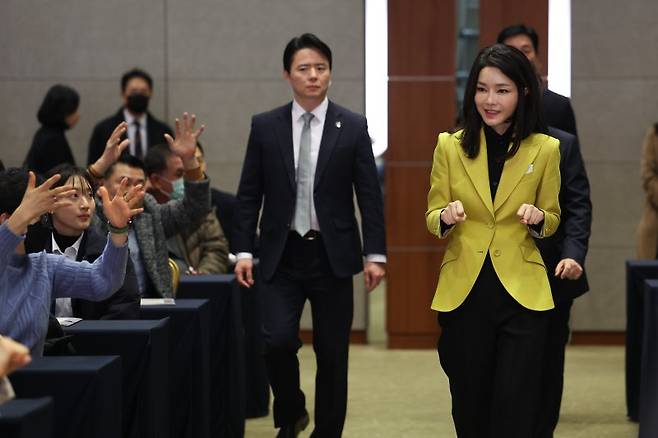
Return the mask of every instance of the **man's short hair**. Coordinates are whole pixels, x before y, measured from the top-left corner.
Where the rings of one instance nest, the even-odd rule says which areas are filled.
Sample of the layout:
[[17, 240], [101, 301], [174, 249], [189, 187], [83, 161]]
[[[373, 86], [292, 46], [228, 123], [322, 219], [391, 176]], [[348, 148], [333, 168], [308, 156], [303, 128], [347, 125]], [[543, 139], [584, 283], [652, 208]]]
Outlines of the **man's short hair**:
[[173, 154], [168, 144], [163, 143], [154, 146], [149, 149], [144, 159], [144, 166], [147, 178], [153, 174], [158, 174], [166, 171], [168, 166], [167, 159], [169, 156]]
[[294, 55], [298, 51], [302, 49], [308, 48], [317, 50], [327, 58], [330, 71], [332, 67], [332, 52], [328, 45], [321, 40], [316, 35], [309, 33], [305, 33], [300, 36], [292, 38], [288, 43], [285, 48], [283, 56], [283, 66], [285, 71], [289, 73]]
[[123, 74], [121, 81], [121, 88], [122, 92], [125, 92], [126, 86], [129, 81], [134, 78], [140, 78], [144, 80], [148, 83], [150, 89], [153, 90], [153, 80], [151, 76], [147, 72], [143, 70], [138, 68], [133, 68], [135, 69], [130, 70]]
[[25, 169], [19, 168], [10, 168], [1, 172], [0, 173], [0, 214], [7, 213], [10, 215], [16, 210], [21, 203], [24, 194], [27, 187], [28, 179], [28, 173]]
[[535, 52], [538, 52], [539, 42], [537, 32], [531, 27], [527, 26], [523, 24], [519, 24], [505, 27], [498, 35], [497, 42], [503, 44], [506, 39], [519, 35], [525, 35], [529, 37], [533, 45]]
[[123, 164], [128, 166], [128, 167], [140, 169], [145, 172], [144, 163], [138, 158], [132, 155], [123, 155], [114, 163], [107, 169], [104, 175], [104, 179], [110, 178], [113, 174], [114, 168], [117, 164]]

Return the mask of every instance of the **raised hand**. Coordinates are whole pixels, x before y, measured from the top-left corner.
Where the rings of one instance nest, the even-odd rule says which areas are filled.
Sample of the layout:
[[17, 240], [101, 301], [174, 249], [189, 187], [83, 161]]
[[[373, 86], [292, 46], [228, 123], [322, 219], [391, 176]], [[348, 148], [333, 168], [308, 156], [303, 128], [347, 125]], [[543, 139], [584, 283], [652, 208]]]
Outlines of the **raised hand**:
[[105, 149], [99, 160], [102, 160], [104, 165], [110, 166], [118, 160], [122, 153], [128, 146], [131, 142], [127, 138], [121, 142], [121, 138], [128, 129], [128, 123], [124, 122], [120, 122], [116, 127], [105, 144]]
[[531, 204], [522, 204], [518, 211], [517, 210], [517, 215], [520, 219], [520, 223], [527, 225], [535, 225], [539, 223], [544, 219], [544, 215], [543, 211], [537, 208]]
[[105, 216], [113, 227], [118, 228], [123, 228], [127, 226], [133, 216], [137, 215], [143, 212], [143, 208], [132, 208], [128, 201], [132, 204], [138, 202], [135, 200], [143, 199], [144, 193], [142, 185], [129, 186], [127, 178], [123, 178], [117, 191], [113, 199], [109, 200], [109, 195], [105, 187], [99, 188], [98, 193], [102, 200], [103, 204], [103, 211]]
[[461, 201], [457, 200], [456, 201], [450, 202], [442, 212], [440, 216], [442, 221], [447, 225], [452, 225], [458, 223], [464, 222], [467, 216], [466, 215]]
[[8, 220], [7, 222], [10, 230], [16, 234], [24, 234], [27, 230], [27, 226], [36, 222], [43, 214], [56, 210], [60, 207], [67, 204], [68, 200], [67, 197], [72, 195], [76, 192], [71, 185], [64, 185], [54, 188], [51, 187], [60, 179], [59, 173], [53, 176], [37, 187], [35, 174], [30, 171], [28, 178], [28, 183], [21, 203]]
[[186, 111], [182, 117], [182, 122], [177, 118], [175, 121], [175, 139], [168, 134], [164, 135], [172, 151], [182, 159], [186, 169], [191, 169], [199, 166], [195, 157], [196, 148], [198, 139], [206, 128], [203, 124], [199, 129], [195, 130], [196, 117], [193, 113], [190, 117]]

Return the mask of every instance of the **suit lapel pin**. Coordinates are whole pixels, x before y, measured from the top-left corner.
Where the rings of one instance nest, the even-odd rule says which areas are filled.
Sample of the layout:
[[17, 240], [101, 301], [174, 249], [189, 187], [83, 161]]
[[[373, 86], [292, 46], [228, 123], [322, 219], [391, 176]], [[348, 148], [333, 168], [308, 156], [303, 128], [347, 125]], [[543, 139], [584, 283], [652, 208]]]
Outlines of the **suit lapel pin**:
[[528, 167], [525, 173], [525, 174], [529, 174], [533, 172], [534, 170], [534, 166], [531, 162]]
[[341, 121], [336, 121], [335, 124], [336, 128], [341, 128], [342, 124], [341, 125]]

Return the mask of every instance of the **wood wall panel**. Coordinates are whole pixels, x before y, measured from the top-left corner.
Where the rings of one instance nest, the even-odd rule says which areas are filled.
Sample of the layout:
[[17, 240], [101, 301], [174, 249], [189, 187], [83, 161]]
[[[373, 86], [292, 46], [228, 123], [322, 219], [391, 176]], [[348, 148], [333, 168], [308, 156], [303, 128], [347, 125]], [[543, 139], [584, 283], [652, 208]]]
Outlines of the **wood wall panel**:
[[393, 81], [389, 82], [389, 120], [396, 122], [389, 125], [389, 148], [386, 154], [387, 161], [431, 161], [438, 134], [453, 126], [455, 119], [455, 80], [446, 81], [433, 81], [413, 82]]
[[395, 224], [395, 227], [387, 226], [387, 243], [389, 248], [404, 247], [422, 247], [429, 251], [438, 244], [437, 238], [427, 231], [425, 219], [425, 213], [427, 206], [427, 197], [431, 168], [431, 161], [424, 163], [404, 165], [407, 163], [387, 163], [386, 170], [386, 178], [387, 186], [385, 211], [387, 220]]
[[388, 248], [387, 279], [387, 329], [390, 348], [432, 348], [436, 346], [438, 331], [435, 313], [430, 307], [438, 276], [438, 270], [443, 256], [444, 244], [427, 232], [424, 216], [427, 204], [432, 157], [438, 133], [450, 129], [455, 121], [455, 51], [456, 45], [455, 2], [451, 0], [389, 0], [389, 144], [386, 156], [386, 213]]
[[389, 346], [396, 348], [405, 345], [395, 345], [391, 337], [407, 338], [413, 348], [411, 338], [417, 336], [423, 340], [429, 337], [434, 339], [432, 345], [436, 344], [438, 329], [436, 318], [436, 312], [430, 309], [437, 281], [441, 261], [443, 257], [443, 248], [438, 246], [430, 250], [417, 250], [406, 248], [392, 248], [389, 252], [387, 291], [387, 323], [389, 338]]
[[479, 41], [480, 47], [485, 47], [496, 43], [498, 33], [504, 28], [511, 25], [522, 24], [532, 27], [536, 30], [539, 40], [539, 57], [542, 65], [541, 74], [545, 77], [547, 73], [548, 33], [548, 0], [487, 0], [480, 2], [480, 36]]
[[455, 2], [450, 0], [389, 0], [388, 4], [389, 54], [389, 75], [393, 76], [402, 75], [409, 76], [446, 75], [450, 77], [454, 77], [455, 67]]

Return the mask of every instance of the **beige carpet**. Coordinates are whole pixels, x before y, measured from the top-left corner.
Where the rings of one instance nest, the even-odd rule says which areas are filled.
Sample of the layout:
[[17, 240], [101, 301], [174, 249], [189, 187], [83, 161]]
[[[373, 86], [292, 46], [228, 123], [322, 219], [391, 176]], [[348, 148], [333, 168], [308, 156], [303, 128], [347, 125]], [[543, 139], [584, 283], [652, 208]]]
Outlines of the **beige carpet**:
[[[350, 389], [348, 415], [343, 436], [347, 438], [376, 438], [381, 437], [424, 438], [455, 437], [450, 415], [450, 398], [447, 380], [440, 368], [435, 351], [387, 350], [381, 346], [352, 346], [350, 360]], [[567, 369], [561, 422], [555, 434], [555, 438], [629, 438], [637, 436], [637, 425], [626, 421], [624, 395], [624, 353], [622, 347], [569, 347], [567, 351]], [[300, 353], [303, 388], [312, 404], [307, 407], [312, 411], [315, 364], [312, 348], [305, 346]], [[246, 438], [275, 437], [271, 417], [249, 420], [246, 427]], [[310, 426], [301, 436], [306, 438], [310, 432]]]

